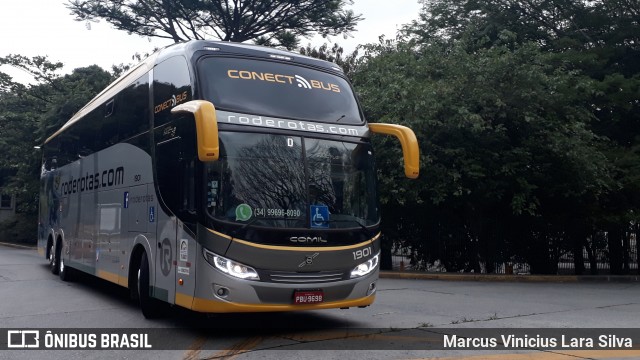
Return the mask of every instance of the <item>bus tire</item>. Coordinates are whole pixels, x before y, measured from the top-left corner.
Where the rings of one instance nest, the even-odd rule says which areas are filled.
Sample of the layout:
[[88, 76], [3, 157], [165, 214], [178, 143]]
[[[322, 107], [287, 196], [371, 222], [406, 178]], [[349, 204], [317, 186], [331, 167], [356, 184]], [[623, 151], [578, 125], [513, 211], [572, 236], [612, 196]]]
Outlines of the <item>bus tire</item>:
[[58, 259], [59, 267], [59, 272], [58, 274], [61, 280], [67, 282], [72, 280], [73, 274], [73, 269], [68, 267], [65, 263], [64, 259], [61, 255]]
[[150, 319], [157, 318], [162, 315], [162, 310], [160, 302], [150, 296], [150, 288], [149, 284], [150, 276], [150, 268], [146, 252], [142, 252], [140, 263], [137, 274], [137, 282], [138, 296], [140, 307], [145, 318]]
[[55, 257], [53, 243], [52, 241], [48, 243], [47, 249], [47, 253], [48, 257], [49, 265], [51, 272], [55, 274], [54, 270], [55, 266]]
[[59, 274], [59, 260], [61, 256], [61, 250], [62, 246], [61, 241], [58, 241], [51, 251], [51, 253], [50, 258], [52, 256], [53, 257], [50, 261], [51, 272], [56, 275]]

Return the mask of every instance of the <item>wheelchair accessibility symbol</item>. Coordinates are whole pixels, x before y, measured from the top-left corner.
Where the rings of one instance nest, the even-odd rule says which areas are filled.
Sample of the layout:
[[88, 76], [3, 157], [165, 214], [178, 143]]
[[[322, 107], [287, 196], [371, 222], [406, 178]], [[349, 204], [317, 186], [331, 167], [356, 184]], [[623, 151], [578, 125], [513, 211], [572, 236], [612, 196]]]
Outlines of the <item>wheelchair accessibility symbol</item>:
[[311, 223], [311, 228], [329, 228], [329, 210], [327, 206], [321, 205], [311, 205], [310, 209]]

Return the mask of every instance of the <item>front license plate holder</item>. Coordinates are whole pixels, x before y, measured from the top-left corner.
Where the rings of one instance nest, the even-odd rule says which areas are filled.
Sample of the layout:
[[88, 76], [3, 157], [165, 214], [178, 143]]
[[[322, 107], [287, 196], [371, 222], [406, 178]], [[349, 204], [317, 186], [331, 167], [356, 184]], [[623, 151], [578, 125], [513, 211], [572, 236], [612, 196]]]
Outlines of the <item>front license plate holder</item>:
[[324, 302], [324, 294], [323, 290], [319, 289], [315, 289], [311, 290], [295, 290], [293, 297], [294, 303], [295, 305], [316, 304]]

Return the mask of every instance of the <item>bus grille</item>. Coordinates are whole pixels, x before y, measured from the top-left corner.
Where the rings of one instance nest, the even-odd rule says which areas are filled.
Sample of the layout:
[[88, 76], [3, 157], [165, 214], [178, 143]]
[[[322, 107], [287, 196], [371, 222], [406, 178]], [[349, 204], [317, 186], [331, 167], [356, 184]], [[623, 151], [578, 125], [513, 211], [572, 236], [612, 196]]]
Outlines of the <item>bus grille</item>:
[[301, 284], [312, 283], [325, 283], [346, 280], [344, 272], [319, 272], [315, 273], [281, 272], [270, 272], [269, 277], [271, 282], [282, 283], [297, 283]]

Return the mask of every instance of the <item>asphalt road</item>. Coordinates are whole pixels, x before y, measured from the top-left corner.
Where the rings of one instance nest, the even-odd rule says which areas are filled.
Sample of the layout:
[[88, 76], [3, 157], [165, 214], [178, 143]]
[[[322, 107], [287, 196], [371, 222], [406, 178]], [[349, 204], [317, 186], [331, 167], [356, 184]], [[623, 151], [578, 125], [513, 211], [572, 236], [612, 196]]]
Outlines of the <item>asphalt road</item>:
[[[378, 295], [374, 305], [365, 309], [333, 310], [268, 314], [217, 315], [207, 316], [177, 309], [167, 309], [167, 317], [156, 320], [145, 320], [135, 303], [129, 301], [127, 290], [98, 279], [83, 277], [66, 284], [50, 273], [47, 262], [33, 250], [0, 246], [0, 328], [71, 329], [75, 328], [154, 329], [168, 333], [167, 344], [173, 343], [176, 350], [88, 350], [24, 351], [8, 350], [0, 352], [0, 359], [107, 359], [116, 358], [139, 359], [279, 359], [297, 358], [348, 359], [414, 359], [418, 358], [479, 359], [640, 359], [640, 344], [634, 344], [634, 349], [621, 351], [585, 350], [559, 350], [549, 351], [527, 350], [426, 350], [414, 342], [425, 340], [415, 333], [437, 332], [441, 329], [458, 329], [471, 328], [480, 333], [485, 329], [532, 328], [640, 328], [640, 283], [591, 282], [587, 283], [539, 283], [380, 279], [378, 286]], [[362, 332], [368, 333], [363, 341]]]

